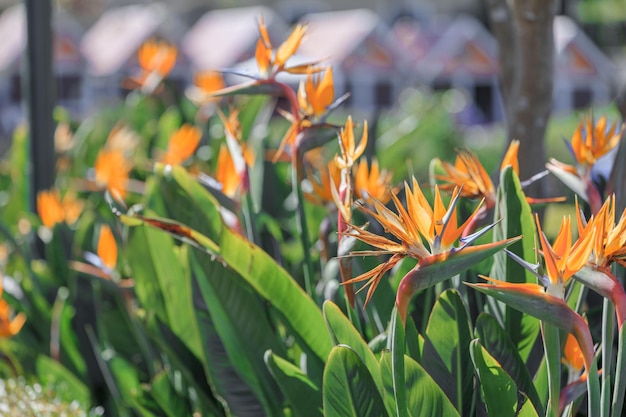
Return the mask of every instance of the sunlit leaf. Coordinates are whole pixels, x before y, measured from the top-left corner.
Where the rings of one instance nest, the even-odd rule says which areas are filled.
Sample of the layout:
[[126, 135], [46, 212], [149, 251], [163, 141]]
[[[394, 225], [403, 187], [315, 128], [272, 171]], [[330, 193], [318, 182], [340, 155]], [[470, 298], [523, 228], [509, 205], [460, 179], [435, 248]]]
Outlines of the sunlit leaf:
[[320, 388], [313, 383], [299, 368], [288, 361], [278, 356], [271, 351], [267, 351], [264, 356], [265, 362], [291, 407], [296, 417], [309, 417], [322, 416], [322, 394]]
[[342, 417], [383, 417], [388, 415], [385, 406], [371, 375], [356, 353], [347, 346], [340, 345], [334, 347], [331, 351], [324, 371], [323, 398], [325, 416]]
[[517, 408], [517, 386], [511, 378], [495, 359], [485, 350], [477, 340], [471, 342], [471, 357], [475, 367], [480, 383], [481, 395], [482, 399], [486, 406], [488, 415], [492, 416], [511, 417], [516, 416]]
[[[404, 358], [404, 366], [405, 372], [404, 381], [407, 399], [406, 403], [407, 407], [408, 415], [414, 417], [428, 416], [437, 417], [450, 417], [459, 416], [458, 412], [443, 391], [418, 362], [405, 355]], [[381, 357], [381, 371], [387, 394], [387, 397], [393, 397], [393, 379], [391, 365], [391, 355], [387, 353]]]

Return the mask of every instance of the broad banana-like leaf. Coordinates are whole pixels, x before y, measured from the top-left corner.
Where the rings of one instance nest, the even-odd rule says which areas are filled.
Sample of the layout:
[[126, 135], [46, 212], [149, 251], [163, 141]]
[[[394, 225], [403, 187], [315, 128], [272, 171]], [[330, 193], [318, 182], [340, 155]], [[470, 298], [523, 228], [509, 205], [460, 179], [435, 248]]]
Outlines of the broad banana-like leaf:
[[320, 388], [313, 383], [297, 366], [268, 350], [264, 356], [265, 362], [267, 366], [291, 407], [296, 417], [313, 417], [317, 416], [321, 417], [323, 411], [322, 394]]
[[493, 357], [511, 377], [519, 389], [533, 404], [538, 413], [544, 415], [543, 406], [536, 390], [529, 372], [516, 347], [509, 338], [507, 333], [499, 324], [496, 319], [486, 313], [482, 313], [477, 317], [475, 328], [475, 334], [479, 339], [480, 343]]
[[365, 365], [354, 351], [345, 345], [338, 345], [332, 349], [325, 367], [323, 381], [323, 393], [324, 415], [335, 417], [383, 417], [388, 416], [386, 409], [378, 389]]
[[424, 338], [423, 354], [423, 367], [443, 390], [461, 415], [470, 415], [473, 395], [473, 384], [474, 370], [471, 364], [469, 347], [472, 336], [471, 325], [466, 308], [457, 290], [447, 290], [440, 295], [431, 311]]
[[[220, 217], [219, 206], [209, 192], [181, 167], [176, 166], [166, 169], [157, 167], [158, 186], [151, 191], [161, 193], [161, 202], [170, 215], [178, 220], [174, 223], [175, 228], [171, 227], [172, 222], [163, 223], [161, 218], [155, 221], [145, 217], [135, 218], [137, 226], [143, 224], [162, 229], [176, 235], [180, 232], [194, 247], [200, 245], [216, 260], [225, 264], [242, 278], [264, 299], [276, 310], [289, 329], [308, 351], [312, 352], [320, 363], [325, 362], [331, 347], [330, 341], [321, 312], [315, 303], [300, 287], [294, 279], [263, 250], [224, 225]], [[148, 200], [160, 200], [155, 196], [149, 196]]]
[[[526, 261], [536, 262], [536, 253], [534, 245], [535, 225], [530, 206], [527, 201], [518, 177], [514, 170], [510, 166], [501, 171], [494, 215], [494, 219], [502, 219], [495, 226], [493, 230], [493, 241], [501, 240], [517, 236], [523, 236], [524, 238], [510, 245], [507, 251]], [[505, 306], [504, 317], [505, 329], [511, 340], [516, 345], [521, 358], [525, 361], [530, 353], [540, 330], [539, 321], [533, 317], [522, 313], [508, 306]], [[537, 283], [534, 275], [504, 252], [499, 252], [494, 255], [494, 263], [489, 276], [501, 277], [512, 283]]]
[[342, 344], [349, 346], [361, 359], [368, 369], [381, 394], [383, 393], [383, 388], [378, 361], [373, 353], [365, 341], [347, 317], [342, 312], [337, 305], [330, 301], [326, 301], [323, 306], [323, 311], [328, 330], [335, 345]]
[[485, 349], [478, 340], [471, 341], [471, 358], [475, 368], [479, 381], [482, 399], [485, 404], [489, 416], [508, 417], [513, 417], [517, 415], [518, 399], [517, 386], [513, 380], [501, 366]]
[[[404, 355], [404, 368], [405, 370], [404, 381], [406, 392], [406, 400], [407, 414], [412, 417], [430, 416], [435, 417], [450, 417], [459, 416], [458, 412], [443, 391], [420, 364], [409, 357]], [[394, 393], [391, 357], [390, 353], [383, 353], [380, 364], [382, 376], [386, 391], [386, 398], [393, 400]]]

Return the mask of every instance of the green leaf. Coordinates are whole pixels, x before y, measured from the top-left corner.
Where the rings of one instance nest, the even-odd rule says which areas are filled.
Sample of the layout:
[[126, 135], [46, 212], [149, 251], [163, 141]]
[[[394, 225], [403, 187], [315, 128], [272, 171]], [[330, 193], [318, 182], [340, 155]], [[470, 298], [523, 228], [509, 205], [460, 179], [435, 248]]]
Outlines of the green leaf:
[[456, 290], [447, 290], [441, 294], [431, 312], [426, 330], [422, 358], [429, 358], [423, 361], [423, 366], [443, 390], [459, 412], [464, 415], [468, 414], [470, 409], [473, 395], [473, 371], [469, 354], [469, 345], [472, 338], [471, 325], [464, 303]]
[[132, 267], [136, 293], [138, 298], [143, 306], [156, 314], [162, 322], [167, 323], [172, 330], [187, 346], [198, 359], [203, 360], [202, 343], [192, 303], [192, 282], [188, 272], [175, 251], [173, 239], [164, 233], [150, 228], [141, 227], [132, 229], [127, 249], [129, 255], [129, 263]]
[[179, 128], [180, 128], [183, 122], [180, 112], [176, 107], [172, 106], [165, 110], [158, 120], [158, 125], [156, 139], [153, 147], [156, 148], [162, 152], [165, 152], [168, 146], [171, 135]]
[[120, 356], [116, 355], [111, 358], [107, 362], [113, 381], [110, 381], [111, 384], [109, 389], [116, 389], [126, 406], [130, 406], [142, 411], [141, 415], [146, 415], [147, 410], [142, 407], [139, 401], [142, 391], [138, 371], [130, 363]]
[[222, 261], [239, 274], [263, 299], [267, 300], [297, 339], [304, 347], [315, 355], [320, 363], [324, 363], [332, 346], [321, 311], [312, 299], [308, 296], [291, 276], [264, 251], [235, 232], [223, 225], [217, 204], [214, 198], [181, 167], [173, 167], [170, 175], [165, 174], [161, 179], [161, 191], [165, 204], [170, 214], [179, 221], [205, 235], [219, 246]]
[[322, 416], [323, 409], [322, 394], [319, 387], [314, 384], [297, 366], [268, 350], [264, 355], [265, 362], [270, 371], [292, 408], [293, 412], [296, 417], [309, 417]]
[[47, 356], [39, 355], [36, 360], [36, 370], [39, 381], [45, 386], [53, 386], [58, 398], [68, 401], [78, 401], [84, 407], [88, 407], [91, 403], [91, 395], [88, 387], [60, 363]]
[[418, 333], [415, 323], [412, 317], [408, 316], [405, 330], [406, 338], [406, 345], [407, 351], [410, 357], [419, 363], [421, 360], [423, 354], [424, 344], [424, 340], [423, 336]]
[[[267, 317], [265, 308], [246, 283], [233, 271], [214, 261], [196, 249], [190, 251], [190, 265], [197, 282], [200, 294], [212, 319], [216, 330], [226, 350], [230, 363], [263, 405], [267, 415], [280, 415], [281, 405], [280, 392], [263, 360], [264, 352], [269, 349], [278, 352], [283, 352], [279, 339]], [[231, 385], [228, 389], [239, 389]]]
[[24, 174], [29, 172], [29, 165], [30, 147], [28, 129], [24, 126], [20, 126], [14, 131], [11, 143], [11, 149], [6, 161], [11, 161], [8, 165], [10, 180], [7, 191], [10, 197], [0, 212], [0, 218], [4, 225], [8, 226], [13, 234], [17, 236], [18, 228], [18, 221], [23, 214], [28, 212], [29, 204], [29, 176]]
[[480, 382], [481, 396], [486, 406], [488, 415], [502, 417], [515, 416], [517, 411], [517, 386], [511, 378], [495, 359], [482, 347], [478, 340], [471, 341], [471, 358]]
[[85, 379], [87, 375], [87, 367], [83, 352], [81, 352], [78, 341], [78, 337], [72, 326], [72, 322], [75, 316], [75, 308], [67, 301], [70, 295], [69, 290], [65, 287], [60, 287], [57, 292], [57, 296], [54, 304], [52, 308], [52, 329], [58, 329], [59, 335], [58, 335], [60, 347], [61, 359], [66, 366], [78, 376]]
[[511, 377], [520, 391], [524, 393], [533, 404], [534, 408], [543, 414], [543, 407], [527, 368], [516, 348], [509, 338], [507, 333], [501, 328], [496, 319], [484, 312], [477, 318], [475, 332], [481, 344], [493, 357]]
[[526, 400], [523, 404], [518, 413], [516, 417], [539, 417], [540, 415], [537, 411], [533, 406], [533, 404], [530, 400]]
[[323, 312], [327, 324], [328, 330], [335, 345], [342, 344], [349, 346], [356, 353], [366, 366], [372, 376], [374, 381], [382, 395], [383, 389], [379, 366], [377, 359], [365, 341], [350, 321], [342, 312], [337, 305], [330, 301], [326, 301], [323, 306]]
[[[425, 416], [434, 417], [445, 417], [460, 416], [444, 392], [418, 362], [405, 355], [404, 358], [404, 367], [405, 371], [404, 382], [407, 400], [406, 400], [408, 415], [415, 417]], [[392, 359], [389, 354], [383, 354], [380, 365], [383, 380], [388, 398], [393, 398], [394, 393], [393, 388]]]
[[385, 406], [371, 375], [357, 354], [347, 346], [338, 345], [332, 348], [324, 371], [323, 382], [323, 393], [324, 415], [328, 417], [383, 417], [388, 415]]
[[159, 406], [159, 410], [165, 415], [169, 417], [176, 417], [188, 415], [192, 415], [193, 413], [188, 404], [173, 388], [166, 372], [162, 371], [153, 378], [148, 389], [149, 394]]
[[[493, 234], [494, 241], [520, 236], [524, 238], [510, 245], [508, 250], [523, 259], [530, 262], [536, 262], [534, 245], [535, 227], [532, 212], [522, 188], [518, 177], [511, 167], [507, 167], [501, 172], [496, 205], [493, 218], [501, 221], [494, 227]], [[536, 318], [522, 313], [508, 306], [505, 306], [504, 327], [510, 338], [516, 346], [522, 359], [526, 362], [540, 330], [539, 322]], [[504, 252], [494, 254], [494, 264], [490, 273], [491, 277], [514, 283], [535, 283], [536, 279], [533, 274], [518, 263]]]

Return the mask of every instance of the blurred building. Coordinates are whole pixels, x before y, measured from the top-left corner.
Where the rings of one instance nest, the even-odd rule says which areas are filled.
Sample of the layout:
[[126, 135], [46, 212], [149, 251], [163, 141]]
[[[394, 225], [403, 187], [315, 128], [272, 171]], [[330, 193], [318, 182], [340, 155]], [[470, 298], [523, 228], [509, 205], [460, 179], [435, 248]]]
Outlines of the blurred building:
[[[54, 15], [54, 65], [59, 103], [80, 115], [119, 100], [124, 94], [125, 80], [138, 73], [137, 50], [143, 42], [154, 37], [166, 40], [179, 48], [176, 65], [168, 79], [169, 83], [182, 90], [192, 82], [194, 71], [229, 68], [239, 72], [256, 73], [254, 54], [258, 33], [257, 20], [263, 16], [275, 47], [286, 38], [294, 21], [308, 24], [307, 34], [290, 64], [314, 62], [333, 67], [337, 96], [350, 92], [346, 105], [355, 110], [370, 113], [394, 105], [403, 89], [427, 86], [434, 90], [454, 89], [460, 98], [458, 119], [467, 124], [486, 123], [502, 120], [503, 112], [498, 83], [499, 71], [496, 43], [489, 31], [472, 15], [459, 15], [455, 18], [438, 18], [413, 3], [396, 0], [388, 3], [384, 11], [374, 12], [380, 3], [376, 0], [360, 3], [358, 9], [332, 10], [352, 4], [350, 0], [334, 3], [298, 1], [271, 1], [273, 7], [255, 6], [207, 10], [212, 6], [232, 5], [225, 0], [210, 3], [191, 0], [168, 2], [137, 1], [133, 4], [120, 0], [62, 0]], [[564, 110], [608, 103], [614, 94], [616, 86], [616, 67], [570, 18], [558, 17], [555, 22], [555, 72], [554, 109]], [[20, 3], [0, 13], [0, 35], [4, 41], [0, 53], [0, 129], [10, 130], [21, 117], [23, 54], [26, 45], [24, 8]], [[279, 78], [295, 87], [302, 77], [282, 73]], [[236, 82], [231, 73], [226, 81]], [[438, 7], [453, 3], [443, 2]]]

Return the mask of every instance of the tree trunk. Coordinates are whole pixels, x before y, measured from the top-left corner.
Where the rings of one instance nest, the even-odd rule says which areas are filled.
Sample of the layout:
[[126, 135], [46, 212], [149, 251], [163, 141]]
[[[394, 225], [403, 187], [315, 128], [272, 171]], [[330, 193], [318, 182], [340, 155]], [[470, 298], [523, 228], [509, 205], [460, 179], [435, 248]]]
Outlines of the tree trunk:
[[[508, 140], [519, 139], [521, 143], [519, 154], [521, 179], [527, 179], [545, 169], [546, 156], [544, 142], [546, 129], [552, 107], [554, 45], [553, 32], [553, 23], [558, 4], [558, 0], [514, 0], [511, 5], [505, 0], [488, 0], [487, 4], [494, 34], [498, 42], [501, 71], [501, 84], [507, 122]], [[543, 182], [535, 182], [527, 191], [531, 196], [538, 197], [546, 195]]]

